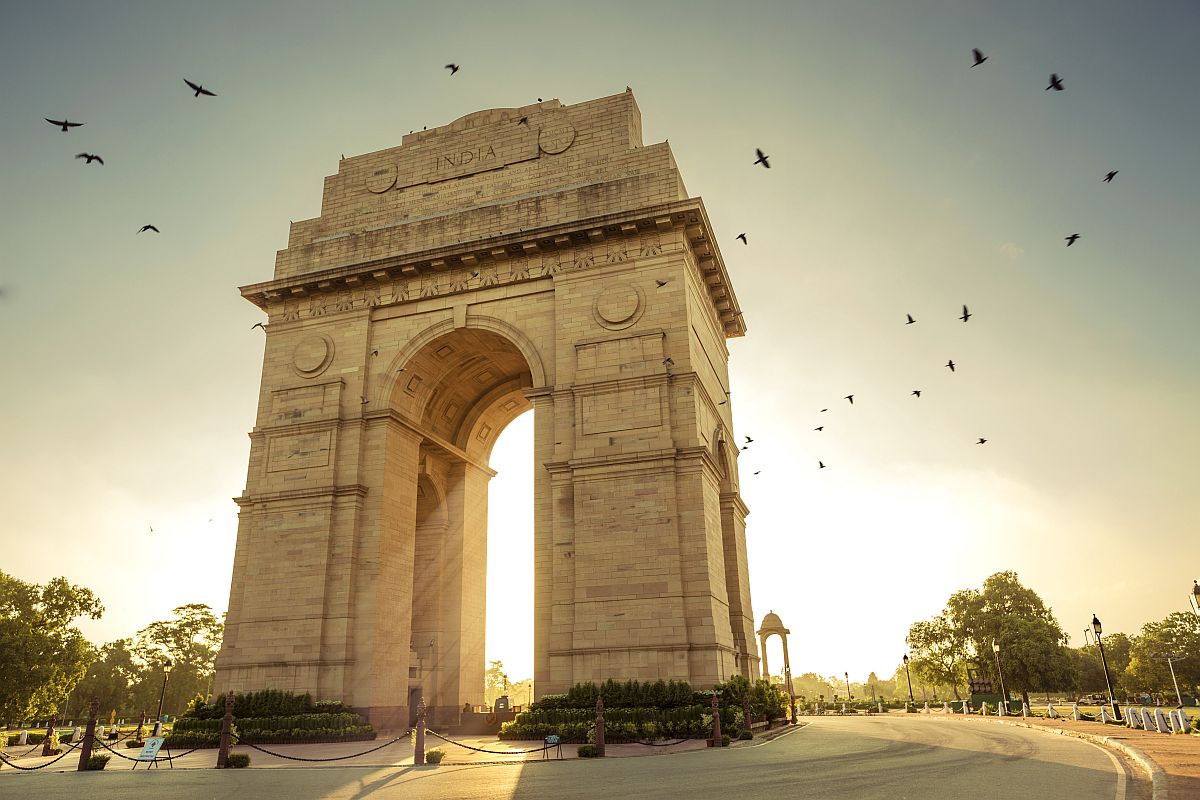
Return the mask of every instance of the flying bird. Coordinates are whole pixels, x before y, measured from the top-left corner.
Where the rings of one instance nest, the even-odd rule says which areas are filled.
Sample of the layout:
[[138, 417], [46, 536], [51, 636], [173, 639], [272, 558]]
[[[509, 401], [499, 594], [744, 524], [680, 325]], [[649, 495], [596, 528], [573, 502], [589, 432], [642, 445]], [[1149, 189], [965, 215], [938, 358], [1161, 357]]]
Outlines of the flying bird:
[[364, 396], [360, 396], [360, 404], [365, 405], [369, 403], [369, 400]]
[[970, 66], [973, 68], [985, 62], [988, 58], [977, 48], [973, 48], [972, 52], [974, 60], [974, 63]]
[[65, 119], [60, 121], [47, 118], [43, 118], [49, 123], [60, 127], [62, 132], [68, 132], [68, 128], [78, 127], [83, 125], [86, 123], [79, 123], [71, 122]]
[[820, 412], [824, 412], [828, 411], [828, 408], [824, 408], [820, 410]]
[[821, 469], [822, 469], [826, 468], [826, 464], [825, 466], [822, 461], [818, 461], [819, 467]]
[[976, 444], [981, 445], [985, 444], [988, 440], [984, 438], [980, 437], [976, 443]]
[[671, 357], [667, 357], [662, 360], [662, 362], [664, 365], [669, 367], [674, 365], [673, 359]]
[[668, 284], [667, 280], [656, 279], [655, 281], [657, 288], [661, 288]]
[[725, 400], [723, 400], [719, 402], [718, 405], [724, 405], [728, 402]]
[[967, 322], [972, 315], [969, 313], [967, 305], [964, 304], [962, 307], [964, 313], [958, 318], [964, 322]]
[[852, 394], [850, 395], [844, 397], [846, 398], [843, 398], [848, 400], [850, 404], [854, 404], [854, 395]]
[[86, 159], [86, 164], [89, 165], [94, 161], [98, 161], [102, 166], [104, 163], [103, 159], [98, 155], [86, 153], [80, 153], [75, 156], [76, 159]]
[[736, 238], [741, 240], [744, 245], [748, 245], [747, 235], [744, 233], [740, 233]]
[[823, 431], [823, 427], [825, 426], [821, 426], [814, 428], [814, 431], [821, 432], [819, 431]]
[[1114, 177], [1118, 174], [1119, 170], [1109, 171], [1106, 175], [1102, 180], [1102, 181], [1107, 183], [1111, 183]]
[[949, 360], [945, 366], [949, 368], [951, 372], [954, 372], [956, 367], [955, 363], [951, 360]]
[[262, 328], [265, 332], [267, 329], [265, 323], [259, 322], [252, 325], [251, 330], [258, 328]]
[[1069, 247], [1074, 244], [1076, 240], [1080, 238], [1080, 234], [1074, 233], [1067, 237], [1064, 237], [1067, 242], [1067, 246]]
[[151, 224], [147, 224], [142, 226], [137, 232], [139, 234], [148, 231], [152, 231], [156, 233], [160, 233], [160, 231], [155, 225]]
[[920, 398], [922, 390], [912, 390], [911, 395], [915, 396], [918, 398]]
[[907, 320], [905, 324], [913, 324], [915, 323], [915, 319], [910, 315], [912, 314], [906, 314], [906, 316]]
[[759, 471], [756, 471], [752, 474], [756, 475], [760, 474], [761, 470], [757, 470]]
[[452, 64], [448, 64], [443, 67], [449, 70], [452, 77], [460, 69], [459, 65], [451, 63]]
[[744, 451], [748, 449], [748, 445], [745, 445], [740, 448], [743, 452]]
[[1062, 83], [1062, 79], [1055, 73], [1052, 73], [1050, 77], [1050, 82], [1046, 89], [1047, 91], [1052, 89], [1058, 91], [1063, 91], [1064, 87]]
[[378, 349], [374, 349], [370, 352], [373, 357], [378, 357], [379, 353]]
[[747, 444], [752, 442], [754, 441], [751, 437], [747, 436], [743, 437], [745, 438]]
[[769, 157], [763, 153], [761, 149], [756, 148], [757, 159], [753, 164], [762, 164], [766, 168], [771, 168], [768, 160]]
[[522, 116], [519, 120], [517, 124], [518, 125], [528, 125], [528, 117], [526, 116]]
[[184, 81], [190, 89], [191, 89], [195, 92], [194, 97], [199, 97], [202, 95], [214, 97], [218, 95], [215, 93], [185, 78]]

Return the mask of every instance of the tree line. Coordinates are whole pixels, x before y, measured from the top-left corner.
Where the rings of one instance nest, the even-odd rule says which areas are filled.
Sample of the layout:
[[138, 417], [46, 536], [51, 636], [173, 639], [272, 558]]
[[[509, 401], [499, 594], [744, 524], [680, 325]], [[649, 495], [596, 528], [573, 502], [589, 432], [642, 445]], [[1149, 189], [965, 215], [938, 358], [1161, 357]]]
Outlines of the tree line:
[[[1067, 635], [1037, 592], [1021, 584], [1016, 572], [1004, 571], [989, 576], [980, 589], [963, 589], [952, 594], [940, 615], [911, 625], [906, 639], [911, 653], [910, 667], [915, 682], [950, 688], [956, 699], [967, 686], [969, 670], [980, 678], [992, 681], [996, 693], [1000, 687], [997, 663], [1007, 689], [1027, 702], [1031, 693], [1104, 694], [1107, 690], [1099, 649], [1094, 643], [1071, 649]], [[1140, 694], [1160, 695], [1173, 705], [1177, 680], [1180, 694], [1196, 697], [1200, 688], [1200, 617], [1190, 612], [1175, 612], [1159, 621], [1146, 623], [1138, 634], [1103, 633], [1101, 637], [1117, 702], [1138, 702]], [[1173, 656], [1175, 680], [1171, 677], [1167, 656]], [[999, 645], [999, 653], [994, 653], [993, 642]]]
[[113, 641], [97, 647], [87, 641], [73, 623], [80, 618], [100, 619], [105, 609], [93, 592], [59, 577], [41, 585], [25, 582], [0, 571], [0, 701], [0, 721], [16, 723], [57, 715], [63, 720], [86, 717], [87, 703], [96, 696], [102, 716], [115, 711], [119, 717], [132, 717], [144, 709], [152, 717], [157, 710], [168, 660], [171, 664], [163, 704], [163, 713], [180, 714], [196, 696], [208, 696], [223, 632], [223, 623], [206, 604], [189, 604], [173, 609], [173, 618], [151, 623], [132, 637]]

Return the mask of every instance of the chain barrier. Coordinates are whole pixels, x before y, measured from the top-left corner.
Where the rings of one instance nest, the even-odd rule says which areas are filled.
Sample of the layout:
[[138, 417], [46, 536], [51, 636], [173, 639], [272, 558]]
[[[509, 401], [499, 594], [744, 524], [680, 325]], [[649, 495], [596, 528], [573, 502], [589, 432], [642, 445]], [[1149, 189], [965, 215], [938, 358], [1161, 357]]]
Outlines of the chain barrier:
[[[122, 753], [115, 750], [106, 743], [100, 740], [96, 740], [102, 747], [120, 758], [130, 761], [140, 762], [149, 764], [151, 761], [144, 761], [135, 757], [130, 757]], [[201, 748], [194, 748], [179, 754], [169, 754], [161, 758], [156, 756], [152, 762], [166, 761], [164, 762], [173, 762], [174, 759], [182, 758], [200, 749]]]
[[[654, 747], [668, 747], [677, 745], [690, 740], [688, 738], [684, 738], [673, 742], [651, 742], [639, 741], [629, 742], [632, 744], [636, 744]], [[619, 742], [614, 742], [614, 744], [619, 744]]]
[[31, 767], [23, 767], [11, 761], [2, 753], [0, 753], [0, 760], [16, 769], [23, 771], [34, 771], [46, 768], [56, 763], [64, 758], [80, 745], [82, 741], [68, 746], [62, 753], [52, 760], [39, 766]]
[[269, 750], [249, 742], [245, 742], [235, 735], [230, 737], [237, 743], [246, 746], [272, 756], [288, 760], [304, 762], [328, 762], [345, 760], [362, 756], [381, 750], [402, 740], [409, 737], [412, 732], [412, 728], [408, 732], [374, 748], [358, 753], [343, 756], [323, 758], [309, 758], [287, 755]]
[[547, 745], [527, 750], [518, 750], [496, 751], [479, 748], [452, 740], [432, 730], [426, 729], [426, 733], [434, 736], [444, 741], [469, 750], [482, 753], [500, 755], [511, 755], [526, 754], [544, 751], [558, 745]]

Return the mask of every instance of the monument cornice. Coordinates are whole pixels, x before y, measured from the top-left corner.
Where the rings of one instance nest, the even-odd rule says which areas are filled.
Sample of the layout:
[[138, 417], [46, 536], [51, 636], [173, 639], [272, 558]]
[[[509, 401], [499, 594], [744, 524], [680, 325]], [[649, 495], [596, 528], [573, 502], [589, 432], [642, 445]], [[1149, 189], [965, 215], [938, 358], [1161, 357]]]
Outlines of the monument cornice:
[[[568, 270], [581, 270], [631, 258], [622, 250], [607, 250], [608, 245], [637, 235], [682, 231], [727, 339], [744, 335], [746, 326], [727, 271], [712, 234], [712, 227], [701, 198], [691, 198], [634, 210], [598, 216], [419, 251], [353, 263], [240, 287], [243, 297], [265, 310], [285, 302], [325, 295], [338, 295], [335, 303], [318, 305], [311, 302], [306, 316], [314, 317], [467, 292], [496, 285], [544, 279]], [[572, 257], [509, 270], [502, 278], [495, 268], [535, 256], [562, 254], [569, 250]], [[283, 312], [280, 321], [299, 319], [302, 311], [298, 307]], [[421, 280], [420, 286], [397, 290], [396, 283], [413, 279]], [[607, 247], [604, 259], [590, 249], [597, 244]], [[645, 257], [661, 254], [651, 247], [638, 255]], [[445, 282], [427, 280], [434, 276], [447, 278]], [[391, 291], [385, 300], [383, 288]]]

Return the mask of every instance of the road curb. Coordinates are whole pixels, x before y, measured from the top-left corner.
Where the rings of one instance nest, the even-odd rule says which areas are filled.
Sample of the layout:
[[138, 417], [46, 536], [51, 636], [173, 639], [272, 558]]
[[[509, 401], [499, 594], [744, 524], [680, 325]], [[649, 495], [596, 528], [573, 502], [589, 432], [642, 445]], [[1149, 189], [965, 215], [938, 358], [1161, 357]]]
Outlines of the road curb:
[[[1135, 761], [1150, 776], [1152, 787], [1152, 800], [1168, 800], [1168, 777], [1166, 772], [1150, 757], [1140, 749], [1110, 736], [1103, 736], [1064, 729], [1050, 728], [1033, 723], [995, 719], [986, 721], [1009, 726], [1025, 728], [1058, 735], [1082, 739], [1123, 753]], [[984, 718], [967, 717], [967, 719], [978, 722]], [[936, 717], [946, 719], [959, 717]]]

